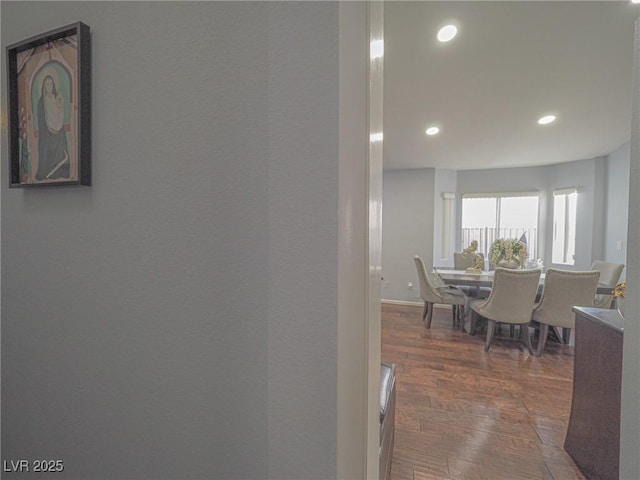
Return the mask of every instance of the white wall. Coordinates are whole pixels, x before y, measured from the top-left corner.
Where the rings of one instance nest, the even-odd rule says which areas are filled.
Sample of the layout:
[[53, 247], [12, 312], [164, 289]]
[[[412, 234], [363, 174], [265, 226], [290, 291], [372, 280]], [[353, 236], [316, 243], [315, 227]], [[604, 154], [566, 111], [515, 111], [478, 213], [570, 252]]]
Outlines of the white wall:
[[[409, 170], [385, 171], [383, 180], [382, 249], [382, 273], [384, 278], [382, 293], [382, 298], [404, 301], [420, 301], [418, 278], [413, 258], [416, 254], [422, 257], [429, 272], [433, 264], [434, 202], [434, 169]], [[414, 288], [408, 289], [408, 282], [413, 282]]]
[[[604, 260], [615, 263], [626, 263], [627, 253], [627, 241], [629, 197], [630, 144], [626, 143], [608, 156], [607, 169], [606, 223], [604, 229], [605, 236], [604, 255]], [[622, 274], [621, 280], [626, 278], [626, 268]], [[618, 241], [622, 248], [618, 251]]]
[[338, 3], [283, 4], [279, 3], [171, 2], [1, 2], [2, 46], [81, 19], [92, 28], [93, 76], [93, 151], [94, 183], [93, 187], [40, 190], [7, 189], [6, 130], [2, 132], [2, 459], [64, 458], [65, 470], [58, 478], [336, 478], [338, 181]]

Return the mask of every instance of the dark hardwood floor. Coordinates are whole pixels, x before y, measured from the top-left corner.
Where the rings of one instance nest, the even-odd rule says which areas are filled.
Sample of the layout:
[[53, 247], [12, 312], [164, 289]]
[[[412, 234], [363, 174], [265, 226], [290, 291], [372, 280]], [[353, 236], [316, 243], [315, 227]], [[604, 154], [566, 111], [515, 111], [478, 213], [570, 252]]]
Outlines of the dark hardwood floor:
[[430, 331], [425, 328], [420, 307], [383, 304], [382, 310], [382, 360], [395, 363], [397, 370], [397, 393], [395, 439], [391, 475], [392, 480], [433, 480], [437, 479], [500, 480], [541, 479], [566, 480], [584, 479], [562, 447], [569, 418], [572, 392], [573, 347], [549, 341], [542, 357], [530, 356], [521, 341], [509, 338], [507, 327], [502, 336], [496, 336], [488, 354], [483, 351], [484, 335], [471, 336], [452, 326], [451, 310], [435, 308]]

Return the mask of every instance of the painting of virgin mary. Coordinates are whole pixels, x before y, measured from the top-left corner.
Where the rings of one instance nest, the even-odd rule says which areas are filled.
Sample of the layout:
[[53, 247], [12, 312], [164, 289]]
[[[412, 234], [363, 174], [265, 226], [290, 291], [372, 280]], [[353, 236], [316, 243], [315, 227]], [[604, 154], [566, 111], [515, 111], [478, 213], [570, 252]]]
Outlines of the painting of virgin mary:
[[38, 144], [38, 165], [35, 180], [62, 178], [70, 178], [70, 157], [67, 139], [67, 134], [64, 127], [65, 111], [65, 98], [58, 92], [55, 81], [51, 75], [46, 75], [42, 83], [41, 94], [37, 104]]
[[91, 75], [90, 28], [80, 21], [7, 46], [9, 116], [9, 187], [33, 187], [91, 185]]

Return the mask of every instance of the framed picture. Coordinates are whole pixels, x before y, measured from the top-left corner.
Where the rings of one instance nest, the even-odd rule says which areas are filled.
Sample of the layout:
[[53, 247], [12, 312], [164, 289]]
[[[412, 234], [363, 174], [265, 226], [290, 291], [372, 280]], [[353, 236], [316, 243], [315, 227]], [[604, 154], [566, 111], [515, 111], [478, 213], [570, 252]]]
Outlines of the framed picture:
[[75, 185], [91, 185], [91, 76], [90, 29], [86, 24], [78, 23], [59, 28], [11, 45], [7, 46], [9, 161], [10, 187], [41, 187]]

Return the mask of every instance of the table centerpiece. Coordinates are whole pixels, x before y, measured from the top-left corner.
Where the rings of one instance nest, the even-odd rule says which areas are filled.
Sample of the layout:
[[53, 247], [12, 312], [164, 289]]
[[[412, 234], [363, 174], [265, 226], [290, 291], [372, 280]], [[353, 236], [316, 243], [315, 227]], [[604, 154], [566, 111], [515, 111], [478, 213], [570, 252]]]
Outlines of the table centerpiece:
[[492, 264], [498, 267], [509, 268], [515, 269], [524, 266], [528, 257], [526, 246], [526, 241], [514, 239], [506, 239], [502, 238], [494, 241], [490, 248], [489, 255], [489, 259]]

